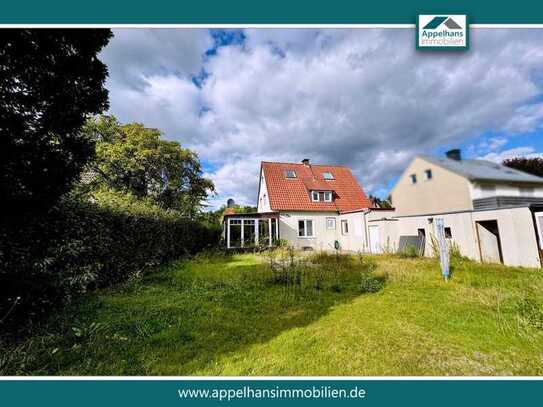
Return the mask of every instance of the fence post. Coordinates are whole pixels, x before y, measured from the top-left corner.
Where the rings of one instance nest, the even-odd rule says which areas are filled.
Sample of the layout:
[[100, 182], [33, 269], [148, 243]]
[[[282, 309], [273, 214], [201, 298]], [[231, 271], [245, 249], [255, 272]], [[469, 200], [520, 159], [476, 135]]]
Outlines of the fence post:
[[449, 259], [449, 255], [448, 248], [445, 237], [444, 226], [444, 218], [435, 218], [435, 229], [440, 251], [440, 260], [441, 272], [445, 280], [447, 281], [449, 277], [449, 266], [450, 268]]

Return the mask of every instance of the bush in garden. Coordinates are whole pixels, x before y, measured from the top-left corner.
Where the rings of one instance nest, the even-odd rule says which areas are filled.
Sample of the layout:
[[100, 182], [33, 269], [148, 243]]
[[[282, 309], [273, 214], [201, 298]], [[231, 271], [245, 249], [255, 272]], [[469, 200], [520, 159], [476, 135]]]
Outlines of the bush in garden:
[[420, 257], [419, 250], [415, 245], [409, 244], [404, 248], [404, 249], [399, 252], [399, 256], [402, 258], [415, 258]]
[[14, 331], [23, 326], [23, 322], [36, 321], [55, 307], [68, 303], [89, 289], [114, 285], [139, 276], [148, 268], [186, 255], [194, 254], [205, 248], [217, 245], [220, 233], [219, 228], [188, 219], [181, 218], [174, 212], [166, 211], [140, 200], [119, 194], [103, 192], [96, 194], [95, 203], [72, 197], [64, 199], [45, 215], [21, 228], [17, 229], [2, 227], [0, 231], [0, 331]]
[[266, 252], [269, 273], [269, 279], [271, 283], [284, 286], [288, 288], [323, 290], [330, 290], [336, 292], [348, 291], [366, 293], [374, 293], [380, 291], [384, 284], [384, 279], [375, 275], [375, 262], [364, 259], [360, 254], [356, 263], [354, 256], [335, 253], [329, 253], [324, 251], [315, 253], [308, 256], [301, 256], [292, 247]]

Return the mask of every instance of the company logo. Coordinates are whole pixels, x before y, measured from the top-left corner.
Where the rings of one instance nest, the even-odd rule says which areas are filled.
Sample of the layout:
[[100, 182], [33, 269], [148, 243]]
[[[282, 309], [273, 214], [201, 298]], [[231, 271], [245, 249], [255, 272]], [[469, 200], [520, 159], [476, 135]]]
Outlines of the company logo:
[[419, 15], [417, 23], [417, 49], [468, 49], [468, 31], [466, 15]]

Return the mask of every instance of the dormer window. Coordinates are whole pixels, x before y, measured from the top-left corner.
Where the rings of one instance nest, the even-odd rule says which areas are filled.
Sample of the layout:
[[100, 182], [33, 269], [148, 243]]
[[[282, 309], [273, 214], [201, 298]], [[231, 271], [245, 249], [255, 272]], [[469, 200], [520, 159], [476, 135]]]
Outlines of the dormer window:
[[286, 170], [285, 172], [286, 178], [291, 178], [289, 179], [296, 178], [296, 172], [293, 170]]
[[332, 202], [332, 192], [330, 191], [325, 191], [324, 194], [324, 201], [327, 202]]
[[313, 202], [319, 202], [320, 200], [320, 196], [318, 195], [320, 195], [318, 191], [312, 191], [311, 193], [311, 197]]
[[335, 179], [332, 173], [330, 172], [323, 172], [322, 175], [325, 180], [333, 180]]

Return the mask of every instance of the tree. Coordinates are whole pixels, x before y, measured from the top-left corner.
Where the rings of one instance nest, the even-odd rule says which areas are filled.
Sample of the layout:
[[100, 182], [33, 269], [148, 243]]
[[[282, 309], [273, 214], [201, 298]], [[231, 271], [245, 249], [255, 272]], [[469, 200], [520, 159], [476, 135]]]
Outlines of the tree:
[[58, 30], [38, 29], [16, 30], [3, 30], [0, 40], [0, 194], [4, 204], [9, 204], [13, 216], [13, 210], [47, 209], [67, 191], [79, 175], [82, 168], [94, 152], [93, 142], [79, 132], [89, 114], [96, 114], [108, 108], [108, 93], [104, 86], [107, 75], [107, 68], [97, 57], [98, 52], [107, 44], [112, 34], [110, 30]]
[[539, 157], [534, 158], [516, 157], [515, 158], [507, 159], [503, 161], [503, 165], [515, 169], [531, 174], [541, 177], [543, 177], [543, 158]]
[[369, 194], [369, 198], [372, 203], [373, 207], [380, 208], [388, 208], [386, 209], [392, 208], [391, 201], [390, 203], [390, 198], [386, 199], [381, 199], [375, 196]]
[[160, 130], [147, 128], [137, 123], [121, 125], [114, 116], [99, 116], [89, 120], [83, 130], [87, 137], [96, 140], [96, 158], [89, 170], [94, 179], [91, 183], [106, 186], [115, 190], [129, 192], [138, 197], [152, 197], [161, 207], [177, 210], [186, 215], [192, 217], [200, 210], [209, 193], [214, 191], [214, 184], [204, 177], [200, 161], [197, 155], [189, 149], [182, 148], [178, 142], [163, 140]]

